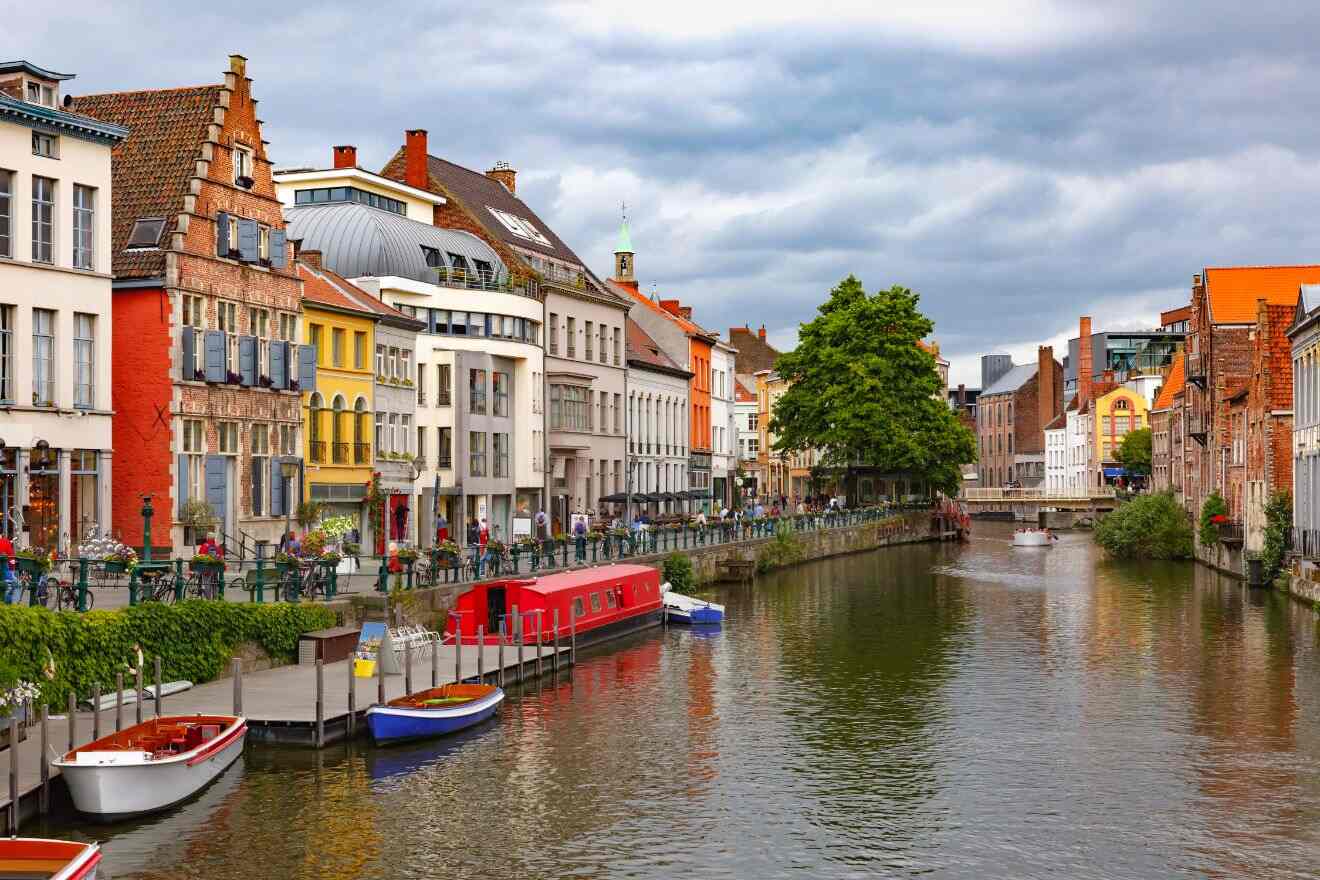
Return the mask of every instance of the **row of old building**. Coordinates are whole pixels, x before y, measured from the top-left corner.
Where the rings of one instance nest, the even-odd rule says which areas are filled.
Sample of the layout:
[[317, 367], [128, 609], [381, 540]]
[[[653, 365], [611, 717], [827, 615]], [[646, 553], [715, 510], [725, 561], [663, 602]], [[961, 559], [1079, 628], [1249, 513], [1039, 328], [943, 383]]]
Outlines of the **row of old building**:
[[382, 169], [362, 168], [353, 145], [328, 147], [325, 167], [276, 169], [269, 152], [245, 58], [233, 55], [220, 81], [202, 86], [74, 96], [60, 94], [70, 77], [23, 61], [0, 64], [0, 514], [5, 532], [31, 546], [73, 551], [93, 531], [116, 533], [130, 545], [143, 545], [142, 495], [154, 499], [153, 546], [182, 553], [208, 524], [233, 551], [266, 553], [306, 501], [319, 503], [327, 515], [347, 515], [377, 550], [393, 539], [431, 543], [442, 523], [462, 542], [464, 523], [486, 520], [496, 535], [518, 536], [545, 510], [557, 531], [579, 512], [620, 514], [627, 497], [652, 514], [733, 507], [752, 497], [806, 492], [787, 460], [769, 455], [768, 421], [776, 379], [765, 329], [731, 328], [726, 338], [697, 324], [689, 306], [639, 289], [626, 217], [620, 230], [612, 277], [600, 278], [518, 195], [515, 169], [499, 162], [484, 174], [432, 155], [426, 130], [412, 129]]

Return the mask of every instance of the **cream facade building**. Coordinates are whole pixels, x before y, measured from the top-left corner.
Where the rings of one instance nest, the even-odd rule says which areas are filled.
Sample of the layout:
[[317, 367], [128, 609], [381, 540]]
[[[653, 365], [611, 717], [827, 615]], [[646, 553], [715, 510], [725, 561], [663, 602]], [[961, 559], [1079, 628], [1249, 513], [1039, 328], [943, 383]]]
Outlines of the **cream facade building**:
[[734, 508], [737, 494], [734, 484], [738, 468], [738, 446], [739, 432], [736, 420], [735, 385], [737, 350], [721, 339], [712, 346], [710, 407], [712, 462], [712, 510], [717, 511], [724, 507]]
[[125, 129], [60, 110], [60, 84], [72, 77], [22, 61], [0, 64], [0, 441], [0, 530], [22, 545], [71, 552], [92, 529], [108, 530], [111, 516], [112, 445], [111, 356], [111, 149], [128, 134]]

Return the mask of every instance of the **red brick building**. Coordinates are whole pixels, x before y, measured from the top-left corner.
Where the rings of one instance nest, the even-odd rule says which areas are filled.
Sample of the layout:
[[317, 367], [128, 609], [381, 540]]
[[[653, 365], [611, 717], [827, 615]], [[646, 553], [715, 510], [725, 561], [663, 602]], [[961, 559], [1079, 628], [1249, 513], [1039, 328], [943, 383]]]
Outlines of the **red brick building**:
[[299, 465], [299, 380], [304, 388], [315, 384], [313, 349], [298, 345], [301, 284], [290, 262], [282, 215], [243, 56], [233, 55], [221, 83], [194, 87], [84, 96], [73, 100], [73, 110], [127, 127], [131, 134], [113, 153], [114, 202], [112, 208], [115, 448], [119, 451], [112, 505], [113, 527], [128, 544], [142, 546], [141, 494], [151, 494], [154, 507], [152, 545], [181, 555], [199, 536], [182, 521], [210, 510], [231, 555], [279, 539], [287, 513], [301, 495], [297, 483], [280, 476], [283, 461]]
[[1063, 368], [1053, 357], [1052, 347], [1044, 346], [1038, 348], [1038, 362], [1013, 366], [981, 392], [977, 406], [977, 432], [979, 447], [979, 487], [994, 488], [1017, 484], [1027, 488], [1042, 485], [1045, 472], [1045, 428], [1062, 412]]
[[1249, 552], [1264, 549], [1265, 506], [1274, 492], [1292, 489], [1292, 446], [1293, 402], [1291, 345], [1286, 333], [1295, 315], [1295, 305], [1272, 304], [1262, 300], [1257, 303], [1256, 325], [1253, 334], [1252, 364], [1247, 405], [1247, 436], [1244, 516], [1245, 546]]

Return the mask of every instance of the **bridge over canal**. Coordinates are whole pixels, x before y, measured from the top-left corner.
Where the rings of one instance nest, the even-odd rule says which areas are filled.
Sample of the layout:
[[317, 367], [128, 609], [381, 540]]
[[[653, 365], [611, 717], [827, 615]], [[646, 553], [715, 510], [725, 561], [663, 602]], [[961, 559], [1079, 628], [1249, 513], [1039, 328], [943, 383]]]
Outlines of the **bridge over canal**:
[[1055, 527], [1069, 527], [1080, 517], [1094, 518], [1117, 507], [1118, 501], [1112, 486], [1085, 489], [1001, 488], [966, 488], [959, 500], [973, 517], [1010, 519]]

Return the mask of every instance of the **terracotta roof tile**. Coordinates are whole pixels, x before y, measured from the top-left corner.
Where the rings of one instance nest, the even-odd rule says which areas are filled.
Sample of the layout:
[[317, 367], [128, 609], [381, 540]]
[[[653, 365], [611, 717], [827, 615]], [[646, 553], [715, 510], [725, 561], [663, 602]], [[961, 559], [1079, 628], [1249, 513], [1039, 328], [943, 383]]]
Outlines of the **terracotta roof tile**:
[[1217, 324], [1250, 324], [1256, 322], [1257, 300], [1262, 299], [1273, 305], [1296, 306], [1300, 284], [1320, 282], [1320, 265], [1298, 266], [1234, 267], [1205, 268], [1205, 282], [1210, 304], [1211, 320]]
[[1174, 360], [1169, 374], [1158, 395], [1152, 408], [1154, 410], [1160, 410], [1167, 409], [1173, 405], [1175, 396], [1182, 391], [1185, 383], [1185, 353], [1179, 353]]
[[703, 337], [718, 336], [714, 332], [708, 331], [691, 321], [666, 310], [648, 296], [629, 287], [617, 284], [612, 281], [604, 282], [609, 290], [631, 301], [639, 303], [675, 323], [688, 334]]
[[663, 352], [655, 341], [643, 328], [629, 317], [626, 321], [626, 343], [627, 357], [630, 364], [636, 363], [666, 371], [691, 375], [688, 371], [676, 363]]
[[1066, 425], [1066, 413], [1062, 413], [1045, 426], [1044, 430], [1056, 430], [1064, 428]]
[[773, 369], [781, 352], [760, 338], [759, 332], [748, 327], [731, 327], [728, 336], [730, 344], [738, 350], [736, 365], [738, 371], [745, 374], [753, 374], [761, 370]]
[[131, 134], [112, 151], [112, 180], [114, 189], [112, 212], [112, 265], [117, 278], [154, 277], [164, 273], [165, 258], [163, 250], [123, 251], [136, 219], [158, 217], [167, 219], [163, 240], [175, 226], [175, 216], [183, 210], [183, 201], [202, 151], [202, 145], [224, 89], [220, 84], [173, 89], [99, 94], [73, 98], [70, 110], [129, 128]]
[[323, 267], [315, 268], [303, 262], [297, 262], [298, 275], [303, 281], [303, 299], [315, 303], [358, 312], [365, 315], [390, 319], [395, 323], [407, 323], [416, 325], [414, 329], [423, 329], [426, 324], [390, 306], [336, 273]]

